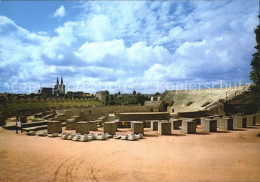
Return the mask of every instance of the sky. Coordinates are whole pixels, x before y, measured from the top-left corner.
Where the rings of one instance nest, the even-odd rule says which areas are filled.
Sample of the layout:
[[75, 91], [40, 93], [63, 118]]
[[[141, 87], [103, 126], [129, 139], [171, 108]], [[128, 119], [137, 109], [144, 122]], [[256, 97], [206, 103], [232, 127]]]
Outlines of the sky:
[[92, 93], [101, 90], [107, 90], [111, 93], [121, 92], [130, 93], [134, 90], [143, 93], [153, 93], [169, 90], [193, 88], [215, 87], [220, 84], [233, 85], [243, 83], [250, 83], [249, 75], [251, 68], [250, 64], [256, 43], [254, 29], [258, 24], [259, 4], [258, 0], [208, 1], [202, 1], [70, 1], [0, 1], [0, 92], [23, 93], [36, 93], [40, 87], [53, 87], [58, 77], [62, 76], [66, 87], [66, 91], [81, 91]]

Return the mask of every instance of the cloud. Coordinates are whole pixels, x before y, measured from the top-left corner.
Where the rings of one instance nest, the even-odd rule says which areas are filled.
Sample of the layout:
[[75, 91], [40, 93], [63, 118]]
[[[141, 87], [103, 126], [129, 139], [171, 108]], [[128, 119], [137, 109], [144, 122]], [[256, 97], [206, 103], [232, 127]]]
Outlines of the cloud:
[[[77, 11], [79, 12], [77, 16], [57, 25], [52, 36], [45, 32], [40, 31], [36, 33], [19, 26], [8, 17], [0, 16], [1, 53], [0, 62], [0, 90], [12, 91], [11, 83], [37, 82], [47, 84], [55, 81], [56, 77], [62, 75], [68, 89], [92, 92], [108, 88], [112, 93], [120, 90], [124, 92], [131, 92], [134, 88], [138, 91], [153, 93], [168, 88], [162, 87], [158, 90], [157, 84], [175, 84], [180, 85], [187, 81], [192, 82], [212, 82], [220, 80], [227, 82], [233, 82], [238, 80], [247, 81], [250, 70], [250, 64], [251, 56], [254, 51], [255, 40], [253, 31], [258, 22], [257, 16], [258, 12], [257, 1], [246, 2], [242, 1], [184, 2], [180, 1], [154, 2], [139, 1], [135, 2], [100, 2], [90, 1], [78, 3]], [[65, 9], [62, 5], [55, 13], [59, 18], [66, 15]], [[69, 84], [77, 84], [76, 88], [69, 87]]]
[[66, 11], [63, 5], [59, 7], [53, 14], [54, 17], [58, 17], [61, 18], [65, 16], [66, 16]]

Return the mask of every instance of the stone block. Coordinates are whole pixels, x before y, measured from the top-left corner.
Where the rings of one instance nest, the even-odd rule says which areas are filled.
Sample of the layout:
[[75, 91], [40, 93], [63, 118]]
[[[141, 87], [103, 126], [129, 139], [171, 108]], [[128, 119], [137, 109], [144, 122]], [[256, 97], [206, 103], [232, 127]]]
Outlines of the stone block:
[[190, 120], [182, 120], [182, 132], [186, 134], [192, 134], [196, 133], [196, 129], [197, 125], [196, 121]]
[[248, 115], [246, 116], [247, 120], [247, 126], [255, 126], [256, 122], [256, 116], [254, 115]]
[[75, 116], [73, 116], [72, 119], [75, 119], [76, 122], [83, 121], [85, 120], [85, 118], [81, 116], [77, 115]]
[[170, 116], [170, 113], [164, 112], [137, 112], [133, 113], [119, 113], [119, 117], [120, 121], [134, 121], [151, 120], [168, 120]]
[[245, 117], [237, 116], [236, 118], [235, 116], [234, 123], [234, 128], [246, 128], [247, 126], [247, 118]]
[[74, 120], [76, 119], [67, 119], [66, 122], [66, 130], [75, 130], [76, 128], [76, 123], [78, 123]]
[[170, 119], [170, 121], [172, 125], [172, 129], [179, 129], [180, 125], [181, 127], [182, 120], [180, 119]]
[[97, 131], [97, 122], [95, 121], [90, 121], [89, 124], [89, 130], [92, 131]]
[[48, 133], [61, 133], [62, 131], [62, 122], [58, 121], [48, 121], [48, 124], [47, 129]]
[[117, 123], [113, 122], [105, 122], [104, 125], [104, 133], [108, 133], [112, 135], [115, 135], [117, 128]]
[[190, 118], [191, 120], [196, 121], [197, 125], [201, 125], [201, 119], [199, 118]]
[[76, 125], [76, 133], [85, 134], [89, 134], [89, 122], [85, 121], [79, 121], [81, 122], [77, 122]]
[[144, 126], [143, 122], [132, 122], [132, 132], [135, 134], [144, 134]]
[[57, 120], [60, 121], [66, 121], [67, 118], [66, 115], [62, 115], [64, 114], [60, 115], [57, 115]]
[[4, 116], [0, 116], [0, 126], [6, 125], [6, 120]]
[[260, 114], [255, 114], [255, 116], [256, 124], [260, 124]]
[[212, 119], [217, 120], [217, 127], [219, 127], [221, 122], [221, 119], [223, 118], [219, 117], [215, 117]]
[[156, 120], [152, 121], [151, 122], [151, 129], [154, 131], [158, 131], [158, 121]]
[[212, 132], [216, 132], [217, 130], [217, 120], [215, 119], [205, 119], [201, 124], [202, 129], [203, 131]]
[[161, 135], [171, 135], [171, 122], [159, 122], [158, 125], [158, 133]]
[[[203, 123], [206, 119], [210, 119], [207, 117], [201, 117], [200, 120], [201, 118], [201, 123]], [[213, 118], [212, 117], [212, 119], [213, 119]]]
[[218, 124], [218, 128], [220, 129], [227, 130], [233, 130], [233, 120], [234, 119], [230, 118], [223, 117]]

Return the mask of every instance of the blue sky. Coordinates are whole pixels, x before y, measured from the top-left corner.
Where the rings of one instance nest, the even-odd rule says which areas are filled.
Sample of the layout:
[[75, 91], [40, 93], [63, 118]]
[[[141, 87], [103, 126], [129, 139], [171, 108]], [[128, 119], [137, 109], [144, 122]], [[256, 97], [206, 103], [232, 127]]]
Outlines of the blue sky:
[[63, 76], [67, 90], [79, 90], [94, 93], [95, 91], [107, 89], [111, 92], [130, 92], [134, 89], [143, 93], [153, 93], [157, 91], [161, 92], [167, 89], [182, 89], [184, 84], [226, 83], [249, 82], [250, 63], [252, 55], [255, 51], [255, 36], [253, 31], [258, 23], [258, 0], [243, 0], [221, 1], [169, 1], [165, 2], [157, 1], [103, 1], [99, 2], [93, 1], [21, 1], [0, 1], [0, 92], [10, 92], [25, 93], [36, 92], [41, 86], [53, 86], [57, 77]]

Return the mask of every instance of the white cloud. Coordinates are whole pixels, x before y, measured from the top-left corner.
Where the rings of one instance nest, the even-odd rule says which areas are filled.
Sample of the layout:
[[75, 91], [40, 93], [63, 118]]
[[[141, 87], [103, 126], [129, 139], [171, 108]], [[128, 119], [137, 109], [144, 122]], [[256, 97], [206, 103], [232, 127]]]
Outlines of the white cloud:
[[54, 17], [58, 17], [61, 18], [65, 16], [66, 16], [66, 11], [63, 5], [59, 7], [53, 14]]
[[[253, 1], [247, 2], [238, 1], [224, 2], [194, 2], [184, 3], [180, 1], [174, 2], [97, 2], [82, 2], [79, 16], [59, 25], [54, 31], [57, 35], [51, 36], [44, 32], [34, 33], [16, 25], [13, 21], [6, 17], [0, 16], [1, 49], [0, 66], [1, 76], [9, 79], [0, 79], [0, 83], [11, 83], [14, 79], [20, 82], [31, 81], [49, 82], [58, 75], [63, 75], [67, 83], [76, 83], [83, 84], [87, 82], [94, 83], [92, 91], [100, 90], [98, 83], [110, 85], [119, 84], [128, 87], [127, 91], [134, 89], [145, 92], [155, 92], [154, 82], [176, 82], [181, 83], [187, 80], [208, 82], [222, 79], [227, 81], [238, 80], [248, 80], [248, 74], [250, 70], [250, 62], [255, 43], [253, 30], [257, 24], [257, 8], [253, 5], [258, 3]], [[61, 6], [55, 13], [54, 17], [62, 17], [66, 15], [65, 7]], [[80, 90], [88, 91], [88, 88]]]

